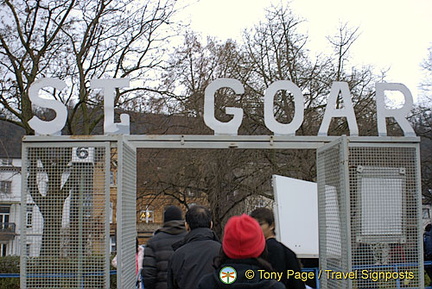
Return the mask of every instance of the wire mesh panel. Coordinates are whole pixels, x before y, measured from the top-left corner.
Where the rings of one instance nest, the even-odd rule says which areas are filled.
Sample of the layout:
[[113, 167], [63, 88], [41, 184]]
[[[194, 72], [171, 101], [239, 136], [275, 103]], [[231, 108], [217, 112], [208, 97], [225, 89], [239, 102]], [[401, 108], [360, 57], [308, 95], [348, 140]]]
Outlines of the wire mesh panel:
[[[26, 231], [24, 225], [21, 234], [21, 252], [27, 252], [21, 255], [21, 288], [109, 288], [109, 255], [106, 249], [109, 239], [109, 143], [70, 142], [66, 143], [46, 142], [23, 142], [23, 185], [21, 219], [25, 220], [26, 208], [27, 204], [34, 205], [41, 217], [36, 220], [34, 226], [39, 230]], [[41, 244], [35, 244], [28, 241], [38, 237]]]
[[117, 215], [117, 257], [119, 261], [117, 269], [117, 288], [122, 289], [131, 289], [135, 288], [136, 278], [135, 265], [136, 243], [136, 159], [136, 151], [126, 141], [118, 141], [118, 189], [117, 206], [118, 210]]
[[357, 143], [346, 138], [342, 138], [337, 142], [319, 149], [317, 155], [320, 228], [320, 266], [323, 273], [322, 288], [397, 288], [406, 287], [423, 288], [423, 264], [421, 230], [421, 199], [418, 143]]
[[346, 153], [346, 145], [342, 139], [321, 148], [317, 151], [317, 172], [318, 188], [319, 218], [319, 226], [320, 268], [322, 269], [320, 279], [321, 288], [351, 288], [351, 282], [350, 278], [340, 279], [335, 274], [339, 274], [339, 272], [351, 272], [351, 265], [349, 261], [350, 244], [348, 236], [349, 226], [349, 209], [346, 191], [348, 190], [345, 165]]
[[422, 244], [421, 239], [422, 230], [421, 223], [421, 194], [418, 155], [418, 144], [376, 144], [362, 145], [350, 142], [349, 147], [350, 154], [349, 162], [350, 197], [351, 219], [352, 263], [362, 278], [357, 281], [358, 287], [377, 288], [393, 288], [408, 287], [423, 288]]

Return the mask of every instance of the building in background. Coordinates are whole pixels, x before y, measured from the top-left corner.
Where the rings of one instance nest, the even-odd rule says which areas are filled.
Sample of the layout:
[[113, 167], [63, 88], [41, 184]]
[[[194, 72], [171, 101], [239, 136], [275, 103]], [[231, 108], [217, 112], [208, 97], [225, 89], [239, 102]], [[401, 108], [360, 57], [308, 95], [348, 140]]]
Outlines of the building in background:
[[[20, 241], [21, 224], [21, 166], [22, 164], [21, 159], [1, 158], [0, 161], [0, 256], [21, 255]], [[26, 242], [26, 248], [28, 256], [33, 256], [39, 251], [41, 242], [41, 235], [42, 227], [37, 224], [42, 224], [42, 217], [38, 209], [30, 199], [28, 199], [24, 223], [31, 236]]]
[[[21, 175], [20, 171], [21, 165], [21, 161], [16, 159], [2, 158], [0, 161], [0, 256], [17, 255], [19, 254], [19, 232], [20, 214], [21, 192]], [[32, 212], [28, 213], [30, 225], [31, 227]]]

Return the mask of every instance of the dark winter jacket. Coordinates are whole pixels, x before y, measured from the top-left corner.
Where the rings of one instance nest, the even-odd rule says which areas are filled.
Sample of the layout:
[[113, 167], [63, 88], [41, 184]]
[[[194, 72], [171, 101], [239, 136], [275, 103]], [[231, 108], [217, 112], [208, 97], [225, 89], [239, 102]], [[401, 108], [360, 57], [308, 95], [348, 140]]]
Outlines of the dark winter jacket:
[[[283, 244], [278, 241], [274, 238], [269, 238], [271, 239], [267, 239], [266, 243], [268, 254], [268, 260], [272, 266], [275, 272], [287, 272], [287, 270], [293, 270], [296, 272], [301, 272], [300, 262], [297, 258], [295, 253], [290, 249]], [[305, 284], [300, 279], [290, 278], [286, 278], [287, 276], [285, 274], [285, 278], [282, 279], [286, 287], [290, 289], [305, 289]]]
[[423, 236], [424, 244], [424, 252], [425, 260], [432, 260], [432, 231], [426, 231]]
[[187, 234], [182, 242], [174, 245], [177, 248], [171, 258], [168, 273], [168, 289], [193, 289], [197, 288], [199, 280], [205, 275], [214, 271], [214, 267], [212, 265], [215, 257], [219, 255], [221, 246], [220, 241], [212, 230], [208, 228], [195, 228]]
[[152, 238], [148, 240], [144, 253], [142, 276], [144, 283], [146, 289], [167, 289], [167, 278], [168, 264], [171, 256], [174, 252], [172, 245], [185, 237], [187, 233], [184, 225], [184, 221], [178, 220], [174, 220], [165, 223], [161, 228], [157, 230]]
[[[261, 278], [259, 270], [263, 270], [267, 271], [260, 265], [256, 259], [237, 259], [239, 260], [228, 259], [222, 266], [212, 273], [208, 274], [201, 279], [199, 283], [198, 289], [262, 289], [285, 289], [285, 287], [282, 283], [272, 279]], [[236, 272], [236, 278], [234, 282], [230, 284], [226, 284], [222, 282], [220, 277], [223, 276], [224, 268], [228, 267], [234, 268]], [[248, 279], [244, 276], [252, 276], [249, 270], [253, 270], [253, 278]]]

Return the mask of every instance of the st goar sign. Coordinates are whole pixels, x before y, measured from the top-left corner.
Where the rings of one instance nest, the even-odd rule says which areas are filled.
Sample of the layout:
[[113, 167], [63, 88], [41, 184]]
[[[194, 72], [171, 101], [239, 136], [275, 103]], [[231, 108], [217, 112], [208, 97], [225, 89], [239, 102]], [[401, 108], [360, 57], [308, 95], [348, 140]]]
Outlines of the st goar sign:
[[[299, 87], [289, 80], [281, 80], [273, 83], [266, 89], [264, 96], [264, 119], [266, 127], [276, 135], [294, 135], [301, 125], [304, 118], [304, 97]], [[415, 136], [415, 132], [406, 118], [413, 105], [412, 94], [405, 85], [397, 83], [375, 83], [376, 93], [377, 123], [379, 136], [387, 136], [386, 118], [391, 117], [399, 124], [405, 136]], [[236, 107], [226, 107], [225, 113], [233, 116], [229, 122], [222, 122], [216, 119], [214, 114], [215, 94], [218, 89], [225, 88], [230, 88], [237, 94], [244, 94], [244, 88], [239, 80], [227, 78], [221, 78], [212, 82], [205, 90], [204, 113], [204, 120], [206, 125], [213, 130], [215, 135], [236, 135], [243, 119], [243, 109]], [[51, 87], [60, 90], [66, 87], [66, 83], [58, 79], [42, 78], [34, 83], [30, 88], [29, 93], [30, 99], [34, 105], [54, 110], [57, 116], [50, 121], [44, 121], [34, 117], [28, 122], [38, 135], [59, 135], [66, 122], [67, 116], [67, 107], [59, 101], [40, 97], [39, 92], [42, 88]], [[334, 82], [329, 93], [327, 104], [318, 135], [326, 136], [332, 118], [346, 118], [351, 136], [358, 136], [358, 127], [352, 103], [350, 91], [347, 82]], [[120, 78], [122, 79], [92, 79], [90, 87], [94, 89], [102, 89], [104, 94], [104, 134], [129, 134], [130, 121], [128, 114], [121, 114], [119, 123], [114, 123], [114, 92], [116, 88], [123, 88], [129, 86], [130, 79]], [[281, 123], [277, 121], [273, 113], [274, 97], [278, 91], [286, 90], [294, 96], [295, 106], [294, 116], [290, 123]], [[385, 91], [396, 91], [401, 93], [404, 99], [404, 104], [398, 108], [386, 108], [385, 103]], [[339, 95], [343, 102], [343, 108], [337, 108], [337, 101]]]

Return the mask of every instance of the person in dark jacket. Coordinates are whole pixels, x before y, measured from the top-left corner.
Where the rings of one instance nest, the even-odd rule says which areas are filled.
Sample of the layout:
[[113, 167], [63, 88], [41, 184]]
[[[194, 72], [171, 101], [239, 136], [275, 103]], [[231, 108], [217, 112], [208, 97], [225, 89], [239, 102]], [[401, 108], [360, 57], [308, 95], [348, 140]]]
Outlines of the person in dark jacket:
[[[273, 211], [266, 208], [257, 208], [249, 215], [258, 221], [265, 237], [268, 253], [268, 260], [272, 266], [275, 272], [287, 272], [287, 270], [294, 270], [294, 272], [301, 272], [301, 266], [296, 254], [282, 243], [276, 240], [275, 235], [275, 224]], [[288, 289], [305, 289], [305, 284], [301, 279], [289, 278], [285, 275], [283, 282]]]
[[164, 225], [156, 231], [153, 237], [148, 240], [144, 253], [142, 274], [141, 275], [144, 282], [144, 287], [147, 289], [167, 289], [167, 278], [168, 264], [171, 256], [174, 252], [172, 245], [177, 242], [183, 239], [187, 233], [182, 216], [182, 211], [177, 206], [168, 206], [164, 212]]
[[284, 285], [274, 279], [268, 279], [261, 276], [262, 272], [271, 272], [273, 267], [265, 260], [266, 250], [266, 241], [259, 225], [256, 220], [245, 214], [239, 216], [235, 216], [229, 219], [224, 229], [224, 235], [222, 243], [222, 251], [219, 258], [215, 262], [216, 271], [203, 277], [199, 283], [198, 289], [215, 289], [219, 288], [240, 289], [285, 289]]
[[211, 229], [213, 224], [210, 210], [202, 206], [193, 206], [187, 212], [185, 217], [186, 221], [186, 228], [189, 232], [182, 241], [172, 246], [176, 249], [171, 258], [168, 271], [168, 289], [193, 289], [197, 288], [198, 282], [204, 275], [213, 271], [213, 263], [214, 259], [220, 252], [221, 245], [216, 235]]
[[432, 286], [432, 265], [429, 265], [429, 262], [432, 261], [432, 226], [431, 224], [427, 224], [425, 228], [425, 231], [423, 236], [424, 254], [424, 260], [428, 262], [428, 266], [427, 264], [424, 268], [430, 280], [430, 282], [428, 286]]

